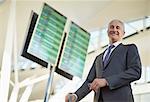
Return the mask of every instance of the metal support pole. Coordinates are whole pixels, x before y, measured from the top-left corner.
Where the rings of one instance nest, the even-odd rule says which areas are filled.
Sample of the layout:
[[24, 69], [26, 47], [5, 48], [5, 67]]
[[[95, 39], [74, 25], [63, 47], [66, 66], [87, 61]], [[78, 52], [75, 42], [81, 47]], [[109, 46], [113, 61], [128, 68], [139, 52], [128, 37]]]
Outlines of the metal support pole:
[[50, 69], [49, 76], [48, 80], [45, 92], [45, 95], [44, 102], [48, 102], [49, 98], [50, 98], [50, 94], [52, 91], [52, 86], [54, 74], [55, 68], [55, 66], [48, 65], [50, 66]]

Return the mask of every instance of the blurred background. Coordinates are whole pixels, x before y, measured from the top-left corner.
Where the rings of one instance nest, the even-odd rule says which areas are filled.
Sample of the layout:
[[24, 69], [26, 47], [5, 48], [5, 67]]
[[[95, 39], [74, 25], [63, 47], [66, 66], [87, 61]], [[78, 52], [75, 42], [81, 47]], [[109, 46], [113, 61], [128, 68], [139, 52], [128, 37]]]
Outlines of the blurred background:
[[[31, 16], [31, 12], [33, 11], [40, 15], [43, 3], [46, 3], [50, 6], [58, 11], [68, 19], [74, 22], [82, 28], [90, 33], [90, 39], [85, 62], [84, 69], [83, 73], [81, 78], [74, 76], [72, 80], [69, 79], [57, 73], [54, 73], [52, 88], [50, 93], [50, 97], [49, 102], [64, 102], [65, 96], [68, 92], [72, 92], [76, 91], [84, 81], [89, 71], [96, 56], [105, 50], [106, 45], [108, 44], [107, 32], [107, 24], [113, 19], [119, 19], [125, 22], [125, 31], [126, 33], [123, 40], [123, 44], [134, 43], [137, 45], [140, 55], [142, 63], [142, 75], [141, 79], [137, 81], [132, 83], [132, 86], [135, 99], [135, 102], [149, 102], [150, 98], [150, 53], [149, 55], [150, 47], [150, 0], [0, 0], [0, 72], [0, 86], [1, 98], [2, 102], [43, 102], [45, 96], [45, 92], [48, 78], [49, 74], [49, 68], [45, 68], [38, 64], [21, 56], [22, 51], [27, 34]], [[93, 97], [93, 91], [89, 95], [84, 98], [81, 102], [91, 102]]]

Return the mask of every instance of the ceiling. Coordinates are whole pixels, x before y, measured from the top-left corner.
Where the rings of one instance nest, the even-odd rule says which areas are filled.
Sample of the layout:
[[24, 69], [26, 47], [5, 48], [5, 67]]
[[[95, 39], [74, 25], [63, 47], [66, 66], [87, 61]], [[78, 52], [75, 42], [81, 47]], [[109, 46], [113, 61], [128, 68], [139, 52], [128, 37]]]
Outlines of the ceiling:
[[148, 5], [149, 0], [54, 0], [50, 1], [46, 0], [48, 4], [56, 9], [67, 17], [83, 27], [89, 31], [90, 31], [96, 28], [99, 28], [105, 25], [112, 19], [116, 18], [126, 21], [132, 20], [136, 18], [141, 17], [141, 15], [146, 15], [147, 3]]

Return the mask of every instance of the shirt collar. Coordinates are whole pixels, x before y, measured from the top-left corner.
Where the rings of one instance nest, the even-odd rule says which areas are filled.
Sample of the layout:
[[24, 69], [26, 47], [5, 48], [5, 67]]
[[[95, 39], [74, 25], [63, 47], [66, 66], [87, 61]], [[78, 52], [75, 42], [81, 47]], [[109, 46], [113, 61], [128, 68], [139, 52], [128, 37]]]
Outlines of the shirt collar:
[[[116, 48], [121, 42], [122, 41], [118, 41], [112, 44], [115, 46]], [[108, 46], [109, 47], [111, 44], [108, 45]]]

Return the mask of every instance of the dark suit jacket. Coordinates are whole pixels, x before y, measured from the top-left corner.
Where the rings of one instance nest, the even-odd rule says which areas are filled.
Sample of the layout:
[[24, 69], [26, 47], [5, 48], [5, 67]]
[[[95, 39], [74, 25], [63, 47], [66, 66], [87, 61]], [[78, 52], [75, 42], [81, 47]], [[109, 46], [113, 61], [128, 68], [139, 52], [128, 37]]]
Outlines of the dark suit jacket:
[[107, 80], [108, 84], [108, 86], [99, 89], [99, 90], [95, 95], [94, 102], [101, 102], [100, 100], [103, 99], [103, 101], [102, 102], [131, 102], [135, 101], [133, 99], [132, 91], [130, 83], [134, 81], [139, 79], [141, 76], [141, 63], [140, 59], [136, 45], [132, 44], [128, 45], [119, 44], [113, 51], [111, 54], [111, 55], [105, 68], [104, 68], [102, 59], [104, 52], [101, 54], [97, 56], [89, 73], [86, 80], [83, 84], [75, 93], [78, 97], [78, 100], [76, 101], [79, 101], [87, 95], [91, 90], [89, 90], [88, 83], [90, 83], [96, 78], [104, 78]]

